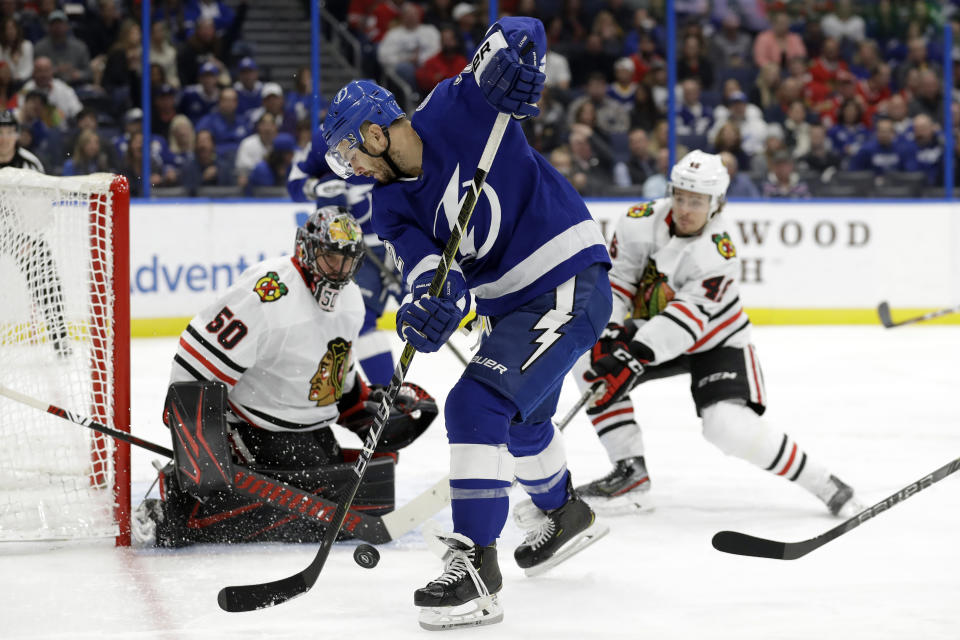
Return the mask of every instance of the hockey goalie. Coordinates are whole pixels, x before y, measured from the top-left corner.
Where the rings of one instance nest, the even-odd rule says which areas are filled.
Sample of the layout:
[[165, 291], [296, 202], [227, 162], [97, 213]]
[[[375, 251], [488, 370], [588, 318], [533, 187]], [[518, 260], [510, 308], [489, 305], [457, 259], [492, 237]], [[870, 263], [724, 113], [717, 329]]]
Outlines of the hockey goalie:
[[[171, 382], [164, 408], [164, 422], [171, 430], [176, 451], [205, 450], [229, 457], [228, 461], [335, 502], [339, 488], [350, 483], [357, 451], [340, 447], [331, 427], [338, 425], [364, 438], [370, 428], [384, 388], [368, 385], [357, 373], [351, 351], [364, 320], [362, 295], [353, 278], [364, 257], [363, 231], [344, 207], [320, 207], [297, 231], [294, 256], [271, 258], [249, 268], [217, 301], [200, 312], [182, 333], [172, 367]], [[133, 530], [137, 542], [172, 548], [198, 542], [240, 542], [263, 541], [316, 542], [322, 538], [324, 525], [315, 519], [296, 517], [230, 485], [209, 490], [193, 479], [190, 456], [181, 456], [160, 470], [160, 499], [147, 499], [135, 510]], [[417, 439], [437, 415], [436, 401], [412, 383], [404, 383], [353, 505], [374, 516], [394, 509], [394, 468], [399, 450]], [[226, 394], [204, 394], [211, 381], [225, 386]]]

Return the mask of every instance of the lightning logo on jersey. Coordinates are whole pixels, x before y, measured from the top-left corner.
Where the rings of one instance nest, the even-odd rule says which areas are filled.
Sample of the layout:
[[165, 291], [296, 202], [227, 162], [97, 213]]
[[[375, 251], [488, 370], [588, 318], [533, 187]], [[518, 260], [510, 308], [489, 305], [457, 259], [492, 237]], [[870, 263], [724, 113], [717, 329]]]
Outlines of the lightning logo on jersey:
[[573, 307], [575, 288], [575, 277], [556, 288], [556, 301], [555, 308], [548, 311], [537, 321], [531, 330], [542, 332], [533, 340], [540, 345], [521, 367], [521, 371], [524, 371], [540, 357], [563, 335], [560, 330], [573, 316], [571, 312]]

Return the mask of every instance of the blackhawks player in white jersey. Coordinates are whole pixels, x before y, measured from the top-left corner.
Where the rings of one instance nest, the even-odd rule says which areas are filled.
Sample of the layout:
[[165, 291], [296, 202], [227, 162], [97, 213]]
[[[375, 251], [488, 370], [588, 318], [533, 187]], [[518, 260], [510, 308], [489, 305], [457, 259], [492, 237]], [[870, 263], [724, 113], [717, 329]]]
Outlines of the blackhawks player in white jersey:
[[[233, 463], [250, 467], [300, 488], [336, 500], [337, 489], [353, 477], [352, 451], [341, 449], [330, 427], [338, 424], [364, 438], [372, 423], [382, 389], [368, 384], [356, 373], [352, 349], [364, 321], [364, 305], [358, 285], [352, 280], [365, 255], [361, 227], [344, 207], [330, 206], [317, 209], [297, 231], [294, 255], [267, 259], [247, 269], [221, 297], [194, 317], [180, 338], [171, 373], [171, 390], [189, 393], [190, 386], [207, 380], [222, 383], [227, 389], [226, 406], [214, 414], [225, 417]], [[180, 484], [171, 464], [161, 471], [161, 501], [146, 500], [133, 519], [136, 538], [162, 546], [180, 546], [194, 542], [320, 541], [323, 529], [316, 521], [294, 517], [248, 496], [226, 490], [212, 495], [192, 495]], [[415, 440], [437, 414], [436, 404], [423, 390], [409, 383], [403, 386], [358, 496], [360, 505], [375, 516], [393, 507], [393, 469], [397, 450]], [[199, 410], [186, 421], [200, 424], [206, 414]], [[170, 399], [163, 419], [170, 425]]]
[[577, 489], [599, 512], [616, 513], [645, 507], [651, 483], [645, 465], [643, 439], [628, 392], [645, 381], [690, 372], [692, 396], [702, 423], [704, 437], [728, 455], [736, 456], [799, 485], [823, 501], [834, 515], [852, 516], [859, 508], [852, 489], [806, 453], [793, 438], [761, 421], [767, 400], [760, 363], [752, 341], [750, 321], [743, 309], [739, 287], [740, 263], [722, 213], [729, 178], [719, 156], [696, 150], [688, 154], [672, 168], [668, 197], [630, 207], [618, 223], [610, 245], [613, 306], [611, 321], [600, 340], [573, 371], [583, 389], [601, 380], [607, 385], [602, 395], [587, 411], [615, 468], [606, 476]]

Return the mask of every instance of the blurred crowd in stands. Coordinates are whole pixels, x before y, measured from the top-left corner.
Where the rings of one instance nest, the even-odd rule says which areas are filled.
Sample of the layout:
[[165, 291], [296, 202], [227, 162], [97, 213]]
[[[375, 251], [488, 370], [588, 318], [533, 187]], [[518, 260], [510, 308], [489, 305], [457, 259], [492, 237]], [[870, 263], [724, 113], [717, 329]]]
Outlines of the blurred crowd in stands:
[[[812, 196], [942, 196], [945, 178], [944, 77], [953, 78], [952, 115], [955, 140], [960, 136], [960, 0], [677, 0], [676, 158], [694, 147], [721, 154], [732, 176], [731, 197], [804, 198]], [[247, 0], [155, 0], [150, 49], [152, 187], [202, 195], [213, 187], [248, 195], [280, 195], [292, 162], [310, 141], [311, 81], [307, 59], [294, 78], [274, 78], [257, 64], [257, 51], [243, 37]], [[669, 171], [664, 0], [499, 0], [501, 14], [537, 16], [545, 23], [549, 46], [541, 116], [522, 122], [529, 140], [584, 196], [663, 196]], [[0, 99], [21, 121], [20, 144], [37, 155], [51, 174], [75, 175], [98, 171], [123, 172], [140, 194], [143, 133], [140, 4], [132, 0], [0, 0]], [[325, 5], [362, 44], [364, 68], [358, 71], [423, 98], [440, 80], [459, 74], [487, 28], [487, 5], [453, 0], [330, 0]], [[954, 33], [948, 68], [944, 68], [943, 26]], [[960, 182], [960, 156], [953, 162]]]

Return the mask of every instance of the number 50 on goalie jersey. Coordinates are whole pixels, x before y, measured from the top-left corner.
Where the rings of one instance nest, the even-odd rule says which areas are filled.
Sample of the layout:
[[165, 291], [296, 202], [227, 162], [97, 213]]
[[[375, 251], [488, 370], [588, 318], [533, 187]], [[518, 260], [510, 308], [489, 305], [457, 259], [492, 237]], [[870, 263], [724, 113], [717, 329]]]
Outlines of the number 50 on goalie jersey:
[[714, 216], [697, 236], [684, 237], [673, 235], [671, 221], [671, 198], [663, 198], [655, 201], [631, 206], [617, 222], [609, 250], [613, 265], [609, 273], [613, 294], [612, 322], [623, 323], [629, 316], [640, 326], [635, 339], [649, 346], [655, 355], [654, 364], [661, 364], [685, 353], [698, 353], [722, 346], [743, 347], [751, 343], [750, 322], [741, 304], [739, 287], [740, 265], [736, 250], [721, 214]]

